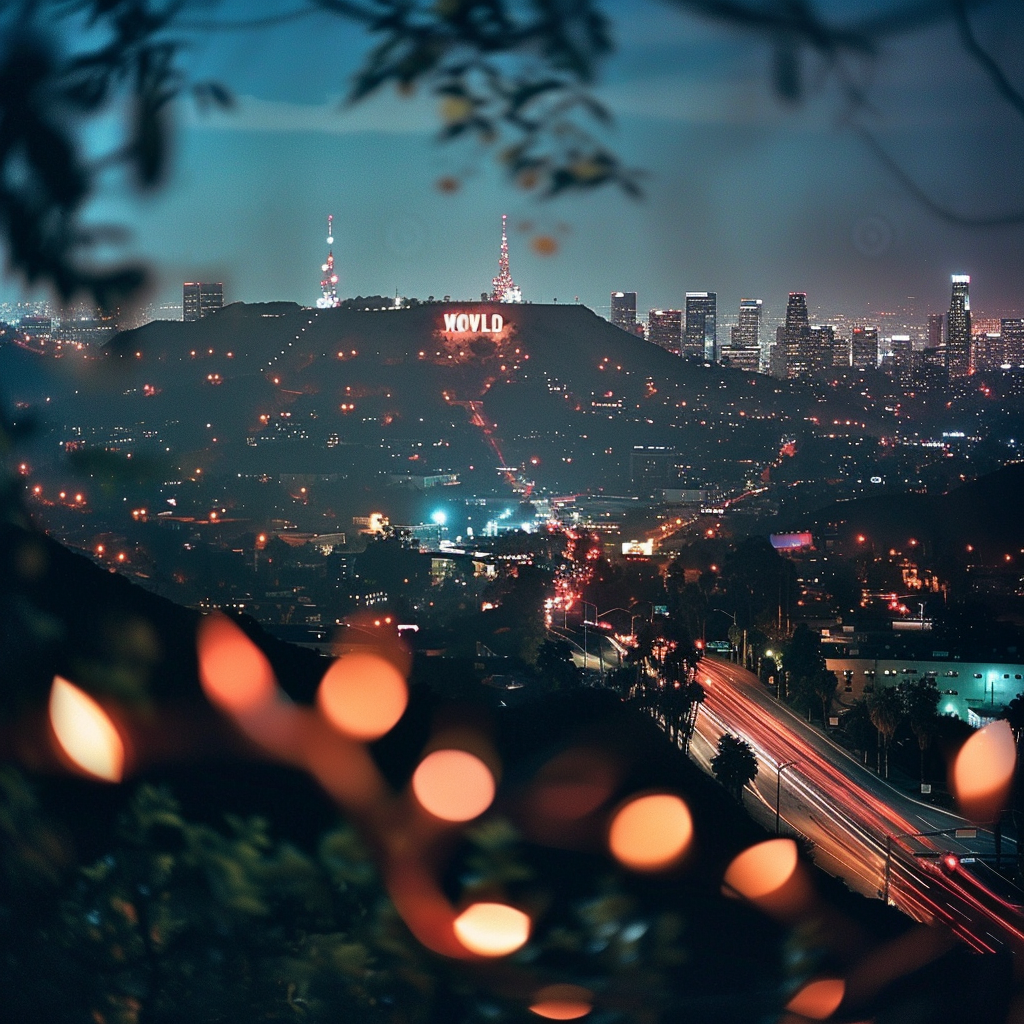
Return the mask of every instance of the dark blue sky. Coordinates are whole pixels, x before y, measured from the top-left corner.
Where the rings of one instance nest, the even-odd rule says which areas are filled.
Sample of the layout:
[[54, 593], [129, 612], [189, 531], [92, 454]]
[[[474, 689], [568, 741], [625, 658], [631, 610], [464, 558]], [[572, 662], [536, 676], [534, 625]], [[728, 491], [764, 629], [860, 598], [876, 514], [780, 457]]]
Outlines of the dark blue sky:
[[[337, 102], [369, 41], [359, 30], [320, 15], [270, 32], [206, 33], [188, 59], [198, 76], [220, 77], [241, 99], [236, 113], [205, 116], [182, 110], [175, 172], [167, 190], [144, 202], [126, 198], [114, 182], [95, 216], [121, 218], [134, 226], [134, 246], [153, 263], [159, 279], [158, 299], [179, 299], [182, 279], [223, 279], [227, 300], [289, 299], [312, 304], [317, 296], [327, 214], [333, 212], [341, 293], [478, 296], [495, 273], [501, 212], [510, 213], [512, 272], [528, 300], [580, 300], [601, 312], [613, 288], [638, 290], [640, 309], [681, 304], [685, 290], [716, 290], [723, 315], [730, 316], [741, 296], [763, 297], [772, 314], [781, 315], [788, 290], [806, 290], [811, 308], [859, 315], [910, 304], [923, 313], [948, 306], [950, 273], [971, 273], [974, 308], [982, 313], [1024, 312], [1024, 227], [972, 228], [954, 227], [924, 210], [844, 125], [845, 108], [833, 75], [810, 64], [808, 96], [800, 106], [783, 106], [771, 93], [769, 49], [762, 40], [680, 15], [656, 0], [624, 0], [606, 5], [617, 32], [618, 51], [605, 67], [599, 92], [617, 114], [616, 146], [627, 161], [647, 169], [646, 198], [638, 203], [609, 190], [576, 199], [540, 202], [507, 184], [484, 156], [436, 145], [437, 108], [429, 98], [399, 99], [390, 93], [342, 114]], [[963, 53], [950, 24], [892, 39], [870, 65], [853, 66], [875, 111], [859, 115], [926, 188], [962, 212], [987, 214], [1024, 205], [1020, 190], [1024, 126]], [[1024, 82], [1019, 4], [986, 4], [972, 16], [979, 35], [1016, 81]], [[529, 245], [536, 234], [550, 235], [560, 244], [555, 256], [539, 257]], [[438, 177], [470, 171], [454, 196], [437, 191]], [[823, 4], [830, 17], [883, 4]]]

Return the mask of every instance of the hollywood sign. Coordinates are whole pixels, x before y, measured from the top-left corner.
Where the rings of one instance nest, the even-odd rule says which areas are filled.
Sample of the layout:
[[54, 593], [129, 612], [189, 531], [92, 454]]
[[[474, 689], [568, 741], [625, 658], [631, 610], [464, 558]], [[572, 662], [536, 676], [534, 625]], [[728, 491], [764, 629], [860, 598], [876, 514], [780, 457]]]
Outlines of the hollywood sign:
[[501, 332], [504, 327], [504, 320], [502, 314], [472, 313], [445, 313], [443, 316], [445, 333], [472, 333], [476, 334]]

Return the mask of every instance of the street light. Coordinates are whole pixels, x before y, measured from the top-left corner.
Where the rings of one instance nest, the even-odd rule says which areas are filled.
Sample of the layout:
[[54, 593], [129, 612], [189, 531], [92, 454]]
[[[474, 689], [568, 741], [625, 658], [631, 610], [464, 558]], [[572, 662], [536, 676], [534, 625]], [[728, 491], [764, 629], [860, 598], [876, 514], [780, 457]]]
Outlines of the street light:
[[[709, 608], [709, 612], [719, 612], [732, 619], [733, 627], [729, 637], [731, 645], [735, 643], [734, 639], [735, 631], [738, 631], [737, 618], [737, 613], [728, 611], [719, 607]], [[744, 629], [742, 639], [743, 639], [742, 650], [742, 664], [746, 668], [746, 631]]]
[[775, 810], [775, 831], [776, 835], [780, 835], [780, 815], [781, 781], [782, 773], [785, 769], [799, 763], [797, 759], [792, 760], [780, 763], [777, 767], [776, 807]]

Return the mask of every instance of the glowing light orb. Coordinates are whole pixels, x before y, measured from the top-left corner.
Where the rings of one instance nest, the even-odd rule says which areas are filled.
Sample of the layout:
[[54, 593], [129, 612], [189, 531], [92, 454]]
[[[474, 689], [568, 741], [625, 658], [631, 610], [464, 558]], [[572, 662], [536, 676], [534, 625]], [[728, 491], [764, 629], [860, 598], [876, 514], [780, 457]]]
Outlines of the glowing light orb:
[[593, 1008], [593, 993], [584, 987], [570, 984], [553, 984], [538, 990], [529, 1008], [532, 1013], [545, 1018], [555, 1020], [573, 1020], [587, 1015]]
[[610, 827], [608, 841], [613, 856], [626, 867], [639, 871], [657, 871], [671, 866], [678, 861], [689, 845], [693, 834], [692, 816], [683, 800], [673, 794], [662, 793], [643, 796], [630, 800], [616, 814]]
[[420, 805], [431, 814], [445, 821], [462, 822], [475, 818], [487, 810], [494, 798], [496, 786], [492, 773], [482, 760], [467, 751], [456, 749], [440, 749], [429, 754], [420, 763], [412, 776], [412, 790]]
[[447, 515], [445, 511], [441, 510], [436, 510], [431, 515], [431, 520], [434, 524], [444, 526], [447, 522]]
[[481, 902], [473, 904], [454, 920], [454, 930], [459, 941], [470, 951], [482, 956], [494, 957], [505, 956], [521, 948], [529, 939], [531, 923], [528, 915], [506, 904]]
[[780, 838], [761, 842], [743, 851], [732, 860], [724, 876], [724, 883], [741, 895], [754, 902], [778, 892], [792, 877], [796, 871], [798, 862], [797, 847], [793, 840]]
[[994, 819], [1005, 804], [1012, 784], [1016, 761], [1016, 746], [1011, 728], [1006, 720], [992, 722], [972, 735], [959, 750], [953, 763], [951, 773], [951, 786], [962, 811], [975, 820], [986, 821]]
[[405, 680], [397, 668], [387, 660], [371, 653], [353, 652], [344, 655], [335, 661], [324, 676], [317, 695], [317, 703], [328, 721], [339, 731], [352, 738], [365, 741], [377, 739], [385, 734], [398, 722], [405, 710], [408, 700], [408, 691]]
[[333, 244], [334, 240], [334, 238], [332, 235], [328, 235], [326, 241], [328, 245]]
[[845, 994], [845, 981], [837, 978], [825, 978], [810, 982], [802, 987], [785, 1006], [787, 1010], [813, 1020], [823, 1020], [831, 1016], [841, 1004]]
[[123, 741], [109, 717], [98, 703], [76, 686], [60, 676], [55, 676], [52, 683], [49, 705], [50, 722], [61, 749], [78, 769], [96, 778], [111, 782], [120, 782], [123, 776], [125, 754]]
[[266, 657], [234, 622], [221, 612], [214, 612], [200, 621], [197, 633], [197, 647], [200, 681], [205, 694], [212, 703], [229, 714], [242, 714], [253, 711], [269, 703], [275, 698], [277, 690], [275, 674]]

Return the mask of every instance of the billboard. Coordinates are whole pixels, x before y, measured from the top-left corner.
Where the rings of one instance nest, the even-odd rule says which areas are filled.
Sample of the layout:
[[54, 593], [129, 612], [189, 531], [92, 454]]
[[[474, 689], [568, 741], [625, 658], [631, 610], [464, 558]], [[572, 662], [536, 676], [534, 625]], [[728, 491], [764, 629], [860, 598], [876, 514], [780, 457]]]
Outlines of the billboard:
[[771, 534], [769, 538], [772, 547], [778, 551], [791, 551], [813, 548], [813, 535], [809, 532], [799, 532], [797, 533], [789, 533]]

